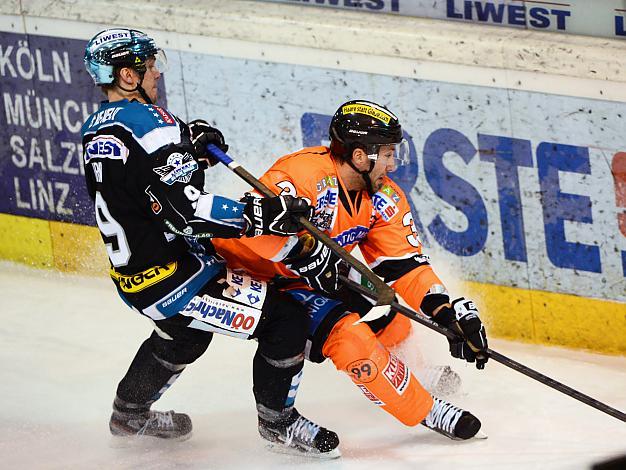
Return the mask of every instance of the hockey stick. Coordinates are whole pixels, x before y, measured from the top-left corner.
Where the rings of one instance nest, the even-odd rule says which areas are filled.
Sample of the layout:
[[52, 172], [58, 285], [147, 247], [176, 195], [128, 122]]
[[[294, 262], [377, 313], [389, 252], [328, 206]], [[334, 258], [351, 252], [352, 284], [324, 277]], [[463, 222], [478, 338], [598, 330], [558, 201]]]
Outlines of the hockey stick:
[[[504, 365], [560, 392], [586, 404], [622, 421], [626, 422], [626, 414], [576, 390], [534, 370], [499, 353], [487, 347], [486, 351], [491, 359]], [[459, 338], [457, 334], [451, 330], [440, 325], [427, 317], [420, 315], [411, 309], [400, 304], [396, 301], [392, 301], [391, 305], [392, 309], [397, 311], [403, 315], [445, 336], [449, 339]], [[342, 283], [351, 289], [371, 299], [376, 300], [376, 293], [357, 283], [343, 276], [339, 276]]]
[[[376, 301], [376, 305], [359, 321], [368, 321], [388, 314], [391, 304], [395, 298], [395, 291], [377, 276], [366, 266], [351, 255], [342, 247], [308, 220], [304, 217], [300, 217], [299, 222], [315, 239], [324, 244], [336, 255], [351, 267], [357, 271], [373, 285], [377, 292]], [[239, 164], [213, 144], [208, 144], [207, 149], [210, 154], [258, 191], [265, 197], [273, 197], [277, 195]]]

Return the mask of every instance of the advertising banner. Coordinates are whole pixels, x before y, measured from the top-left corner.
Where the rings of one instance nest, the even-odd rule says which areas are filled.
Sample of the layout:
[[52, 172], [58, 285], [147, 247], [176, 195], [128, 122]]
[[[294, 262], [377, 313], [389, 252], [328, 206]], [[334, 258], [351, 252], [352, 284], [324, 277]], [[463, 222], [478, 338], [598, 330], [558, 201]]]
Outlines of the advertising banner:
[[[416, 223], [430, 254], [466, 280], [622, 301], [626, 301], [626, 207], [623, 129], [626, 104], [529, 92], [453, 84], [371, 74], [180, 53], [175, 69], [184, 69], [186, 90], [202, 90], [205, 83], [211, 83], [211, 93], [169, 101], [173, 110], [186, 109], [190, 118], [204, 117], [218, 125], [231, 145], [231, 152], [255, 174], [261, 174], [274, 159], [305, 146], [327, 144], [329, 119], [342, 102], [359, 97], [387, 105], [400, 119], [411, 147], [411, 164], [393, 175], [412, 201]], [[247, 188], [241, 182], [225, 183], [224, 171], [217, 168], [208, 173], [208, 186], [215, 192], [241, 191]]]
[[86, 224], [94, 224], [92, 206], [86, 206], [88, 199], [84, 183], [80, 129], [84, 121], [97, 107], [103, 95], [90, 85], [90, 77], [85, 74], [83, 64], [84, 42], [68, 39], [8, 33], [0, 33], [0, 77], [1, 81], [0, 138], [3, 143], [0, 158], [0, 212], [50, 220], [71, 221]]
[[63, 38], [0, 32], [0, 151], [0, 213], [10, 214], [41, 219], [95, 225], [93, 205], [85, 188], [80, 129], [87, 117], [99, 107], [99, 103], [105, 98], [85, 70], [83, 59], [86, 41]]
[[[259, 175], [278, 157], [308, 145], [326, 144], [329, 118], [341, 103], [358, 97], [387, 105], [400, 119], [411, 149], [411, 164], [393, 175], [409, 197], [422, 240], [435, 261], [465, 280], [626, 302], [626, 150], [623, 139], [626, 104], [613, 102], [320, 68], [223, 57], [192, 52], [168, 51], [170, 63], [166, 77], [170, 110], [184, 119], [205, 118], [223, 131], [234, 155], [252, 172]], [[1, 112], [0, 117], [0, 213], [93, 226], [93, 208], [84, 186], [79, 129], [84, 119], [96, 108], [102, 96], [83, 69], [83, 41], [7, 33], [0, 33]], [[216, 167], [207, 173], [207, 191], [239, 197], [248, 187], [225, 169]]]
[[309, 5], [377, 13], [390, 13], [400, 15], [468, 22], [534, 30], [617, 38], [626, 38], [625, 18], [626, 14], [626, 0], [576, 0], [560, 1], [502, 0], [442, 0], [438, 1], [426, 0], [263, 0], [289, 4]]

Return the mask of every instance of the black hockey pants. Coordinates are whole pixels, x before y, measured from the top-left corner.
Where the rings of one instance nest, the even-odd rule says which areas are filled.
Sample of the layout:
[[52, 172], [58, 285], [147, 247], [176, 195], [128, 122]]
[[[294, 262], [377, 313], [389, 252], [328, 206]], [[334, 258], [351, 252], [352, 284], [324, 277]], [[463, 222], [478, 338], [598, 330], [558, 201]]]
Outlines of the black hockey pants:
[[[245, 279], [249, 288], [250, 278], [244, 275], [235, 275], [224, 270], [202, 288], [180, 313], [165, 319], [155, 321], [155, 331], [141, 345], [126, 374], [118, 385], [117, 394], [119, 401], [125, 403], [129, 412], [133, 409], [145, 410], [164, 393], [186, 367], [200, 357], [207, 349], [215, 332], [236, 336], [248, 326], [254, 330], [248, 339], [257, 339], [258, 346], [253, 362], [253, 390], [259, 411], [267, 413], [282, 413], [293, 405], [302, 370], [309, 318], [304, 307], [288, 295], [280, 293], [271, 284], [264, 287], [261, 309], [256, 304], [257, 316], [251, 319], [251, 299], [255, 302], [254, 291], [237, 288], [238, 279]], [[247, 292], [247, 299], [239, 300]], [[256, 281], [252, 280], [253, 288]]]

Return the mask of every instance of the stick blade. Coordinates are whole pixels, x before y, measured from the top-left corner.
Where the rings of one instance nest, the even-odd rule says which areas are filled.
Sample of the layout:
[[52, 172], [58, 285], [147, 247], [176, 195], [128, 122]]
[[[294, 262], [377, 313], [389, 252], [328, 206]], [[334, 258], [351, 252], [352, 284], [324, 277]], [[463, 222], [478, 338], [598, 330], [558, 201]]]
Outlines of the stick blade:
[[387, 315], [390, 310], [390, 305], [376, 305], [364, 316], [354, 323], [355, 325], [363, 322], [367, 322], [372, 321]]

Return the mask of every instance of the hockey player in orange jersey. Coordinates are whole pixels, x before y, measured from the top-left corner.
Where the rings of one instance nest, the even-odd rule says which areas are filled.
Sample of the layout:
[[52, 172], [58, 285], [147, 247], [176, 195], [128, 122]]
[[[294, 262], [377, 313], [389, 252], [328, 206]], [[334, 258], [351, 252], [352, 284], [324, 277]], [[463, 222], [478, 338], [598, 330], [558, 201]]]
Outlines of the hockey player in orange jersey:
[[[438, 323], [462, 333], [468, 340], [450, 341], [450, 354], [483, 368], [488, 358], [484, 351], [487, 347], [486, 333], [473, 302], [460, 298], [451, 302], [446, 289], [429, 264], [429, 258], [423, 253], [406, 196], [386, 174], [408, 159], [408, 149], [397, 117], [386, 108], [368, 101], [350, 101], [340, 106], [330, 124], [330, 147], [310, 147], [280, 158], [260, 180], [277, 193], [307, 198], [315, 208], [313, 223], [349, 251], [358, 246], [371, 269], [393, 287], [412, 308], [420, 310]], [[339, 371], [346, 372], [367, 398], [408, 426], [422, 424], [453, 439], [470, 439], [480, 430], [480, 421], [470, 413], [428, 393], [401, 359], [388, 349], [407, 338], [411, 327], [408, 318], [393, 313], [369, 323], [355, 323], [372, 305], [362, 297], [339, 287], [338, 276], [342, 262], [324, 246], [305, 234], [288, 238], [265, 236], [248, 239], [216, 240], [215, 246], [232, 268], [242, 268], [267, 278], [281, 279], [290, 294], [308, 307], [311, 318], [308, 359], [318, 363], [329, 357]]]

